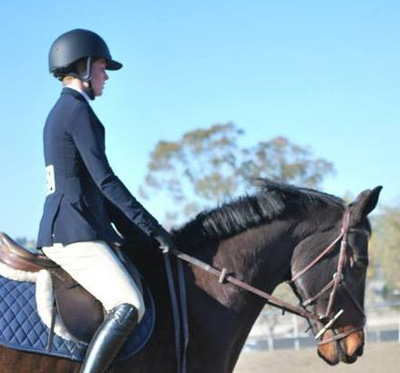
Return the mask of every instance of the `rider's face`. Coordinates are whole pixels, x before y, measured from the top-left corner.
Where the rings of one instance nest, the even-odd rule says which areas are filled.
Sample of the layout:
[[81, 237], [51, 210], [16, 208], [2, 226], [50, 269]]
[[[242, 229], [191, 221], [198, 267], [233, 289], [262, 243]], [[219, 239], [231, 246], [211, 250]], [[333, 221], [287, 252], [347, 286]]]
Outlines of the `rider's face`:
[[92, 77], [91, 81], [94, 94], [94, 96], [101, 96], [104, 88], [104, 84], [105, 82], [108, 78], [108, 76], [105, 69], [106, 69], [106, 63], [104, 59], [101, 59], [94, 62], [92, 67], [91, 76]]

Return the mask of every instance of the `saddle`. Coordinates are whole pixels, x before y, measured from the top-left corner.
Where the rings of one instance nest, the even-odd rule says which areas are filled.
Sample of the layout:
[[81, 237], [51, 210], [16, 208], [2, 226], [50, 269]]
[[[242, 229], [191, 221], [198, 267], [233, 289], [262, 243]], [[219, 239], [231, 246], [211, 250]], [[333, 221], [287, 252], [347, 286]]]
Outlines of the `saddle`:
[[[4, 233], [0, 233], [0, 261], [8, 266], [18, 270], [36, 273], [44, 269], [49, 271], [51, 275], [54, 291], [54, 296], [55, 302], [54, 309], [58, 314], [62, 322], [72, 336], [78, 340], [89, 343], [98, 328], [104, 319], [104, 311], [101, 303], [91, 294], [79, 284], [66, 272], [59, 266], [44, 255], [37, 253], [33, 253], [21, 246]], [[53, 312], [53, 317], [55, 317], [55, 312]]]

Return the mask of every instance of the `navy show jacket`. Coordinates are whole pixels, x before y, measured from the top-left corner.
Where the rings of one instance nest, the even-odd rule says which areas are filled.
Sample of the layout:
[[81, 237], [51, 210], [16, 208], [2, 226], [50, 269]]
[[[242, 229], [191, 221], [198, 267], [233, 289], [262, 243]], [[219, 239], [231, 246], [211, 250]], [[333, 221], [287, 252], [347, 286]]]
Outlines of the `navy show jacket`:
[[37, 247], [51, 246], [55, 243], [67, 244], [79, 241], [103, 240], [109, 243], [122, 243], [121, 236], [116, 233], [111, 224], [127, 227], [127, 222], [137, 226], [149, 236], [153, 236], [160, 226], [156, 220], [132, 195], [111, 169], [105, 153], [105, 129], [84, 97], [78, 92], [70, 88], [64, 88], [59, 99], [49, 114], [44, 129], [44, 148], [47, 177], [48, 194], [45, 201], [43, 214], [40, 224]]

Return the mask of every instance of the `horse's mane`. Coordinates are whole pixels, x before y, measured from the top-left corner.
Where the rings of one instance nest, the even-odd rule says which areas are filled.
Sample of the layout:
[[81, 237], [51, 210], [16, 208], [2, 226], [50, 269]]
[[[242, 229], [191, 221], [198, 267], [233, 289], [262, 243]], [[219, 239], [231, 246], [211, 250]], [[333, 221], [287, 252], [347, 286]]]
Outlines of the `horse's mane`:
[[272, 220], [280, 216], [291, 207], [295, 204], [298, 209], [304, 210], [313, 207], [330, 206], [343, 207], [343, 200], [335, 196], [312, 189], [279, 183], [266, 179], [254, 179], [260, 190], [254, 195], [248, 195], [236, 199], [222, 205], [214, 209], [202, 212], [175, 232], [176, 235], [183, 238], [187, 236], [191, 242], [207, 239], [222, 239], [239, 233], [249, 228], [255, 227]]

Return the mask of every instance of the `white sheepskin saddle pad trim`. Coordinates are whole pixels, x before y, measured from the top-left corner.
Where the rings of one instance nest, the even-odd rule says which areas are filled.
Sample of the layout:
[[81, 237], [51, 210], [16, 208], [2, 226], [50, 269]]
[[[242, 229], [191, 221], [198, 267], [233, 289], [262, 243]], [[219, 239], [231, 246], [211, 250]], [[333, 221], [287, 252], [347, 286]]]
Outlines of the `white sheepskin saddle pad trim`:
[[[54, 295], [51, 277], [49, 270], [42, 270], [38, 272], [36, 284], [36, 297], [37, 309], [40, 317], [45, 325], [49, 328], [51, 328], [52, 313], [54, 305]], [[55, 321], [54, 333], [63, 338], [77, 342], [79, 341], [71, 335], [66, 328], [62, 322], [58, 314], [57, 313]]]

